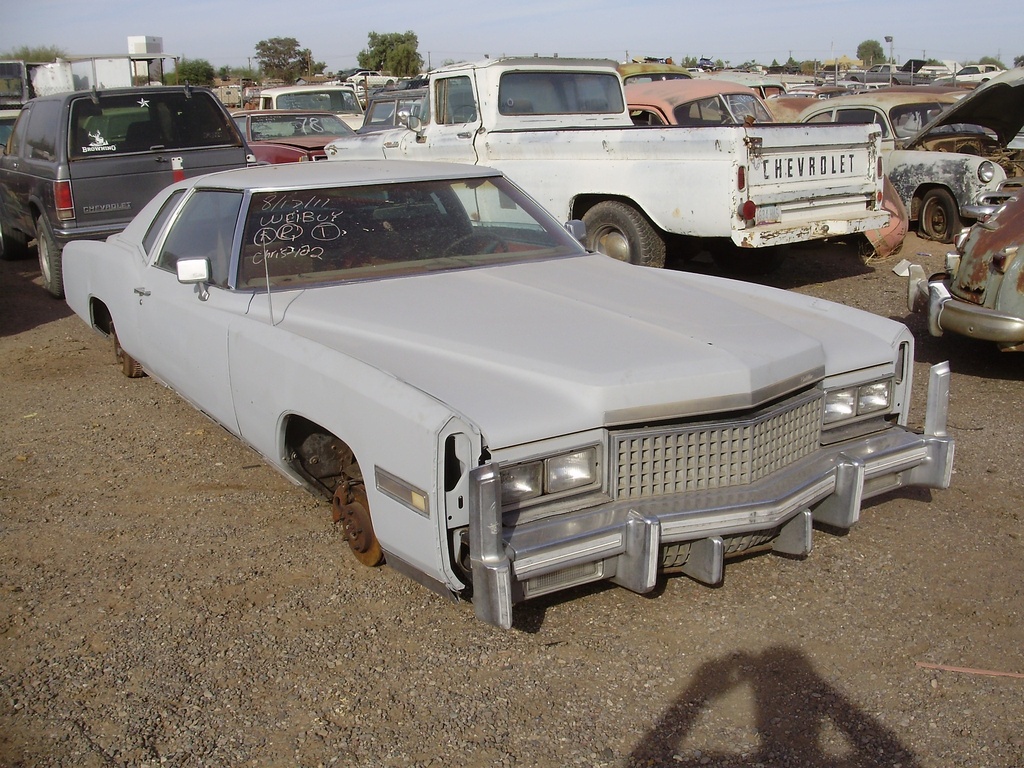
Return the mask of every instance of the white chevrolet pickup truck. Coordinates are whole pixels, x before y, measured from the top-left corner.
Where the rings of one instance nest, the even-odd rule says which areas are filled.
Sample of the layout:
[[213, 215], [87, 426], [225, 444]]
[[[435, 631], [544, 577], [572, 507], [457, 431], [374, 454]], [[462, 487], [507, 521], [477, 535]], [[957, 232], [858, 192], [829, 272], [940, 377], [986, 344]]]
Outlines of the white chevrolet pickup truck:
[[326, 147], [329, 160], [404, 159], [464, 162], [493, 167], [504, 172], [561, 219], [582, 219], [587, 225], [587, 247], [620, 259], [649, 266], [664, 266], [667, 245], [687, 256], [702, 248], [734, 258], [737, 252], [769, 259], [774, 246], [878, 230], [890, 222], [883, 204], [883, 177], [878, 126], [765, 124], [688, 127], [634, 126], [615, 63], [606, 60], [516, 57], [449, 66], [430, 73], [429, 95], [421, 110], [408, 115], [402, 128], [337, 139]]

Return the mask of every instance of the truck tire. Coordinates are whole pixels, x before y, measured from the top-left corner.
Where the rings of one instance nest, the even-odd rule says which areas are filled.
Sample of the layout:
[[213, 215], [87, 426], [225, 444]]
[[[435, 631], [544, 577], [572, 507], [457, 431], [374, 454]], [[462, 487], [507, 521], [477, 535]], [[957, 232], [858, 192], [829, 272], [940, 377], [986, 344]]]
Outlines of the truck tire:
[[27, 236], [21, 232], [4, 226], [2, 220], [0, 220], [0, 257], [4, 260], [11, 261], [25, 258], [29, 255], [28, 240]]
[[60, 299], [64, 298], [64, 291], [62, 275], [62, 249], [58, 246], [44, 217], [40, 216], [36, 223], [37, 247], [43, 286], [53, 297]]
[[919, 234], [924, 238], [944, 243], [952, 243], [955, 236], [962, 226], [956, 202], [952, 195], [945, 189], [938, 188], [931, 190], [924, 195], [918, 219], [918, 226]]
[[639, 265], [660, 268], [665, 266], [666, 248], [664, 240], [643, 214], [628, 204], [616, 201], [605, 201], [595, 205], [584, 214], [583, 219], [587, 229], [586, 242], [588, 250], [596, 251], [616, 259]]

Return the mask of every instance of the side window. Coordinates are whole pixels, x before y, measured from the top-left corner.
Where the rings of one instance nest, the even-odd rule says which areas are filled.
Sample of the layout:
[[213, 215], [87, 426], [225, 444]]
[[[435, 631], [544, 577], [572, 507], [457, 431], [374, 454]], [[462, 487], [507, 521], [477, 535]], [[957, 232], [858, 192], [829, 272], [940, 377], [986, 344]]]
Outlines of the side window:
[[155, 264], [160, 268], [175, 272], [178, 258], [208, 258], [211, 264], [212, 284], [222, 286], [227, 286], [232, 244], [242, 199], [242, 193], [213, 190], [203, 190], [194, 193], [184, 204], [179, 215], [171, 226]]
[[26, 155], [31, 158], [49, 161], [56, 161], [56, 146], [62, 108], [62, 102], [54, 100], [45, 100], [37, 103], [31, 113], [31, 128], [26, 138]]
[[867, 124], [876, 123], [881, 127], [883, 137], [887, 137], [889, 133], [883, 117], [872, 109], [864, 108], [852, 108], [850, 109], [838, 109], [836, 115], [836, 122], [847, 124]]
[[830, 109], [829, 111], [818, 113], [804, 121], [808, 123], [828, 123], [832, 122], [832, 113]]
[[180, 190], [173, 193], [164, 203], [143, 239], [143, 246], [146, 253], [150, 255], [155, 244], [167, 221], [176, 208], [184, 193], [184, 190]]
[[23, 108], [16, 121], [10, 138], [7, 147], [7, 154], [13, 156], [17, 156], [21, 155], [21, 149], [24, 145], [27, 128], [31, 115], [32, 107], [28, 106]]
[[437, 122], [441, 124], [461, 124], [475, 122], [477, 118], [477, 111], [470, 78], [466, 76], [440, 79], [436, 85], [436, 100], [438, 107]]
[[630, 117], [634, 125], [641, 126], [662, 126], [666, 123], [659, 114], [654, 110], [640, 109], [630, 110]]

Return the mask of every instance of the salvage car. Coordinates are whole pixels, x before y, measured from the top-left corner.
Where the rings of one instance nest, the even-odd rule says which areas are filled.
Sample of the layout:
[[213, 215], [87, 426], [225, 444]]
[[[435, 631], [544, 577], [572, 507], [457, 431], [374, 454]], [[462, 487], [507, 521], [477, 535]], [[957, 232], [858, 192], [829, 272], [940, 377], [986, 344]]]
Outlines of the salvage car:
[[1015, 69], [980, 85], [953, 104], [917, 134], [888, 154], [886, 161], [888, 175], [908, 210], [911, 220], [918, 222], [918, 232], [922, 237], [950, 244], [964, 224], [973, 222], [969, 208], [982, 196], [998, 189], [1007, 178], [1024, 176], [1024, 150], [1012, 143], [1024, 127], [1024, 69]]
[[672, 125], [681, 126], [742, 125], [746, 123], [773, 123], [773, 117], [755, 90], [728, 81], [705, 79], [679, 79], [627, 85], [625, 91], [630, 117], [635, 125]]
[[301, 85], [272, 87], [261, 90], [258, 101], [259, 108], [264, 110], [289, 109], [328, 111], [336, 113], [354, 130], [361, 126], [363, 118], [363, 107], [355, 87], [350, 84], [333, 84], [329, 85]]
[[899, 87], [874, 89], [834, 97], [821, 102], [816, 101], [805, 104], [795, 117], [795, 121], [810, 123], [876, 123], [882, 130], [882, 152], [887, 154], [915, 135], [943, 111], [963, 97], [963, 91], [927, 86]]
[[972, 338], [994, 342], [1004, 351], [1024, 351], [1024, 252], [1019, 251], [1024, 242], [1024, 195], [1018, 187], [1001, 198], [1006, 201], [991, 214], [958, 237], [955, 250], [946, 255], [945, 272], [928, 276], [920, 265], [909, 265], [908, 302], [910, 310], [927, 314], [929, 331], [934, 336], [941, 336], [948, 332]]
[[973, 86], [987, 81], [1003, 73], [1004, 69], [996, 65], [990, 64], [976, 64], [963, 67], [953, 74], [936, 78], [933, 82], [937, 85], [950, 85]]
[[812, 522], [847, 530], [859, 519], [861, 501], [903, 486], [947, 487], [954, 445], [945, 428], [949, 365], [933, 366], [923, 433], [908, 428], [914, 340], [904, 325], [863, 311], [776, 289], [704, 275], [646, 269], [583, 250], [579, 222], [562, 225], [504, 176], [486, 167], [426, 162], [353, 161], [261, 166], [179, 183], [160, 194], [123, 233], [103, 242], [74, 242], [64, 256], [67, 302], [86, 323], [110, 337], [124, 374], [149, 373], [253, 447], [286, 476], [327, 500], [358, 562], [371, 566], [383, 562], [450, 597], [471, 597], [479, 619], [511, 627], [513, 604], [589, 582], [609, 581], [642, 594], [655, 588], [659, 572], [682, 572], [710, 585], [721, 582], [724, 558], [760, 548], [800, 558], [812, 549]]
[[243, 110], [232, 113], [232, 117], [242, 133], [258, 162], [265, 163], [276, 163], [326, 160], [325, 145], [336, 138], [353, 134], [354, 130], [335, 113], [326, 111], [282, 110]]
[[394, 128], [401, 125], [400, 116], [404, 113], [417, 115], [422, 119], [426, 119], [429, 107], [427, 96], [427, 89], [423, 87], [414, 89], [393, 89], [381, 91], [370, 97], [362, 125], [356, 133], [367, 133]]

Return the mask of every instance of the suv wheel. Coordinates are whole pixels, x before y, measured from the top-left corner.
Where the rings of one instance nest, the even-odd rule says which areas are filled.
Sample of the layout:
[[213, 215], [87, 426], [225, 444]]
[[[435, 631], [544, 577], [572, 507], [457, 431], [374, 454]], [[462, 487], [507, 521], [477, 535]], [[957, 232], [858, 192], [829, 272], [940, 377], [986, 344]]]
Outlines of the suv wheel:
[[37, 248], [41, 273], [44, 287], [52, 295], [59, 299], [64, 298], [64, 292], [62, 274], [62, 249], [58, 246], [44, 217], [40, 216], [37, 220], [36, 228], [37, 236]]

